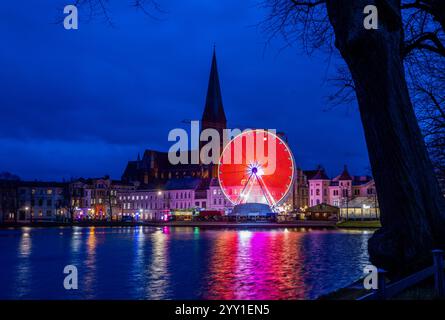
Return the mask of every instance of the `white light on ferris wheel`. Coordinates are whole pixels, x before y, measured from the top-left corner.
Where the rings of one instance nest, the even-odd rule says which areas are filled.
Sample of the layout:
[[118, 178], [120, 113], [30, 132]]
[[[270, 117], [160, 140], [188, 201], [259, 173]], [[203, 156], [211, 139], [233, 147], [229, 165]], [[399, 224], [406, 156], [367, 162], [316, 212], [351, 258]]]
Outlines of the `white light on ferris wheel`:
[[263, 175], [264, 173], [264, 171], [260, 163], [256, 162], [254, 162], [249, 164], [247, 169], [247, 173], [249, 176], [254, 175], [259, 177]]

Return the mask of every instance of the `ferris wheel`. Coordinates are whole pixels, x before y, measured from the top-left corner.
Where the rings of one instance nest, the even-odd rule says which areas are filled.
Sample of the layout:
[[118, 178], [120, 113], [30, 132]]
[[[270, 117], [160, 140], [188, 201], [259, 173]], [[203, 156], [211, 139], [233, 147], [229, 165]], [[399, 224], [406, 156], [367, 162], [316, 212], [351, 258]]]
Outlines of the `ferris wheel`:
[[288, 146], [280, 137], [275, 134], [265, 130], [256, 129], [245, 131], [234, 138], [224, 148], [220, 158], [218, 172], [218, 178], [220, 186], [224, 194], [233, 205], [238, 205], [248, 203], [260, 203], [267, 204], [273, 210], [282, 203], [292, 186], [294, 175], [294, 162], [292, 154]]

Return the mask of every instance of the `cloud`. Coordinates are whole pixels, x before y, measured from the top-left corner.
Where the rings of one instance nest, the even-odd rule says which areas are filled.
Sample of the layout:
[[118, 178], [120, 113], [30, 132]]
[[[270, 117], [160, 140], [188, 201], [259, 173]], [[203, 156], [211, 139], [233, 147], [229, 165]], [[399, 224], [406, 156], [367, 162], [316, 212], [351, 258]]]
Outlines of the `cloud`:
[[[65, 31], [61, 25], [55, 24], [63, 1], [44, 2], [27, 10], [13, 0], [0, 3], [0, 29], [4, 45], [0, 54], [1, 78], [0, 129], [1, 147], [11, 152], [0, 159], [0, 167], [26, 177], [61, 177], [109, 173], [116, 177], [121, 175], [125, 161], [136, 156], [136, 152], [145, 148], [168, 150], [167, 134], [172, 128], [184, 126], [182, 119], [200, 119], [204, 105], [212, 47], [216, 43], [223, 98], [229, 125], [274, 128], [285, 131], [300, 163], [309, 167], [321, 163], [338, 171], [338, 166], [347, 163], [358, 172], [368, 166], [366, 149], [358, 113], [345, 114], [344, 109], [325, 112], [324, 97], [331, 90], [323, 85], [326, 75], [325, 57], [308, 57], [291, 48], [281, 51], [282, 44], [278, 38], [264, 50], [265, 35], [254, 26], [265, 18], [256, 1], [165, 1], [160, 2], [168, 13], [159, 20], [150, 19], [121, 1], [111, 2], [110, 12], [116, 27], [111, 28], [99, 18], [89, 22], [84, 17], [86, 9], [81, 8], [81, 22], [77, 31]], [[28, 166], [29, 159], [33, 159], [33, 166]]]

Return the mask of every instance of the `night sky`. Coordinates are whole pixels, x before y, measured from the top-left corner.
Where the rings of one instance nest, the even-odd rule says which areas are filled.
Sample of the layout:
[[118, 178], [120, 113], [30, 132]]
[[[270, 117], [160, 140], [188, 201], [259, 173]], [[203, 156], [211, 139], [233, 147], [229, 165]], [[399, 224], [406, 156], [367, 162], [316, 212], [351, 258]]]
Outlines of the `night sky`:
[[62, 8], [71, 1], [2, 1], [0, 5], [0, 172], [9, 171], [25, 179], [59, 180], [74, 177], [93, 177], [108, 174], [119, 179], [128, 160], [133, 160], [145, 149], [168, 150], [167, 134], [172, 128], [188, 126], [181, 121], [187, 119], [200, 119], [204, 105], [212, 51], [215, 43], [224, 105], [229, 127], [275, 128], [286, 132], [297, 163], [304, 169], [312, 169], [319, 164], [325, 165], [329, 175], [336, 175], [347, 163], [352, 174], [369, 174], [368, 158], [358, 110], [355, 106], [340, 106], [327, 111], [326, 96], [335, 89], [325, 82], [335, 68], [335, 61], [320, 53], [308, 57], [297, 45], [283, 49], [284, 42], [278, 37], [266, 46], [268, 36], [256, 25], [265, 19], [265, 11], [258, 7], [258, 0], [188, 1], [158, 0], [166, 14], [155, 14], [159, 19], [150, 18], [130, 6], [131, 0], [111, 1], [110, 12], [114, 28], [99, 16], [87, 22], [88, 10], [80, 8], [79, 30], [66, 30], [56, 21], [62, 17]]

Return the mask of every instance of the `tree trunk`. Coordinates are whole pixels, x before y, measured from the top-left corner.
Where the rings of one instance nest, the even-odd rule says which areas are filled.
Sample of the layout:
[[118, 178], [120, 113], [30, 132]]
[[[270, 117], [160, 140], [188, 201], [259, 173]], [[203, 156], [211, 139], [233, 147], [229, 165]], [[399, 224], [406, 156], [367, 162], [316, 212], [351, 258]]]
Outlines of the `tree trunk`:
[[[430, 251], [435, 247], [443, 247], [445, 234], [445, 201], [438, 186], [413, 109], [407, 87], [401, 54], [403, 31], [400, 15], [400, 0], [353, 0], [327, 0], [328, 15], [336, 36], [336, 45], [348, 66], [354, 81], [370, 160], [376, 185], [381, 212], [382, 228], [373, 235], [369, 242], [370, 259], [373, 264], [390, 271], [393, 275], [407, 272], [417, 269], [430, 260]], [[371, 3], [377, 6], [379, 15], [379, 30], [365, 30], [363, 26], [363, 8]]]

